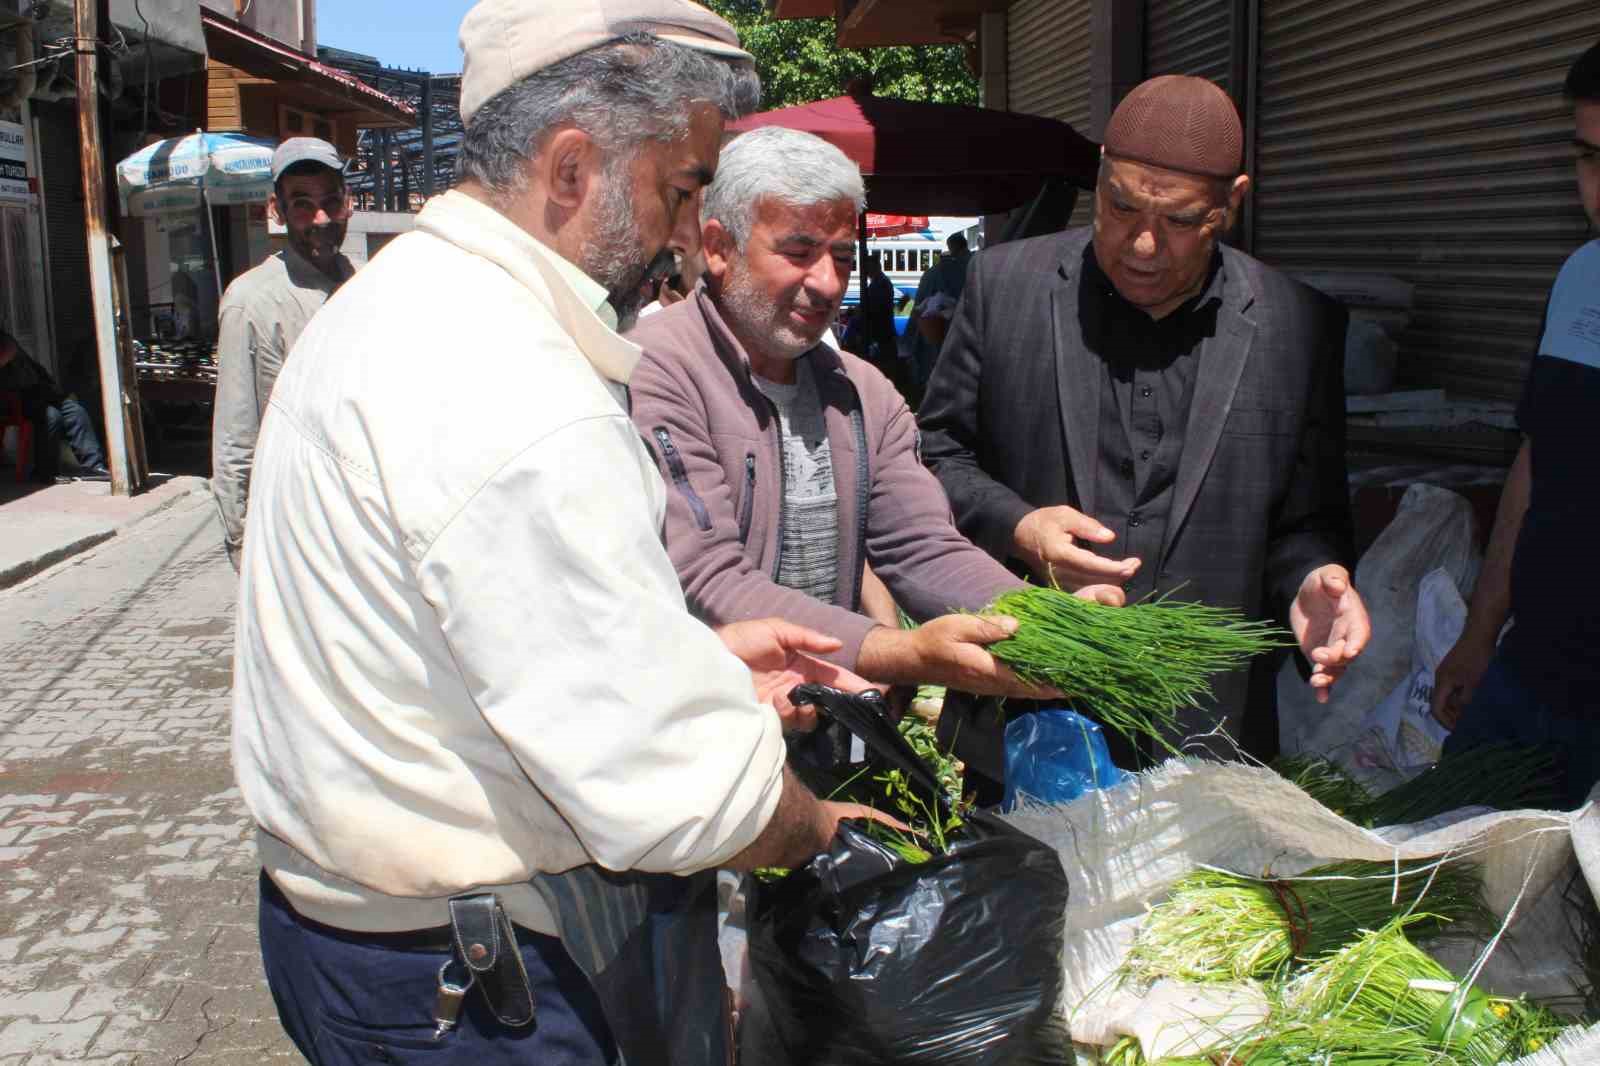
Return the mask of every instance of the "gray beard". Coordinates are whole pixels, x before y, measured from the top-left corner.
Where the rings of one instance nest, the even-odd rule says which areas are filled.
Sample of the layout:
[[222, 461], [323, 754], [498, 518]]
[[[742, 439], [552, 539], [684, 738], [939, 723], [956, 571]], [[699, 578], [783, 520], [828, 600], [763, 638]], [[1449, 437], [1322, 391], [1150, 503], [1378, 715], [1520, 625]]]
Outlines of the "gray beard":
[[720, 310], [736, 331], [748, 337], [759, 338], [762, 356], [795, 360], [819, 343], [822, 334], [809, 338], [781, 320], [776, 307], [748, 281], [748, 275], [742, 272], [732, 273], [722, 285]]
[[[580, 265], [584, 272], [608, 290], [608, 299], [620, 319], [634, 320], [641, 305], [640, 294], [643, 284], [662, 255], [648, 263], [640, 263], [641, 248], [636, 216], [629, 194], [627, 176], [628, 168], [625, 161], [621, 164], [607, 168], [599, 191], [600, 201], [595, 214], [595, 228]], [[667, 257], [670, 271], [671, 254], [663, 251]]]

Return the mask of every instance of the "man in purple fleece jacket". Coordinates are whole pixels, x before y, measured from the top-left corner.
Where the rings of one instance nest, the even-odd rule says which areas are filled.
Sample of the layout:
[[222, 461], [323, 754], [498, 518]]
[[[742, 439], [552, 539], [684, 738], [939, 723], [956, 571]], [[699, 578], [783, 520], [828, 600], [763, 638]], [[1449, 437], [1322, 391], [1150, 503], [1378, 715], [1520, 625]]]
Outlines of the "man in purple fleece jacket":
[[[809, 134], [770, 128], [740, 135], [725, 148], [702, 208], [705, 284], [690, 298], [647, 319], [630, 336], [645, 352], [630, 381], [632, 414], [669, 487], [665, 540], [692, 609], [710, 624], [779, 615], [838, 637], [844, 644], [834, 661], [882, 684], [936, 683], [991, 695], [1036, 696], [984, 647], [1011, 633], [1014, 622], [968, 615], [1021, 582], [955, 530], [947, 498], [920, 461], [916, 421], [891, 383], [869, 363], [820, 342], [838, 310], [853, 266], [856, 219], [865, 198], [859, 169], [836, 148]], [[923, 625], [910, 632], [878, 624], [860, 612], [867, 563], [903, 610]], [[1120, 604], [1121, 590], [1101, 585], [1083, 594]]]

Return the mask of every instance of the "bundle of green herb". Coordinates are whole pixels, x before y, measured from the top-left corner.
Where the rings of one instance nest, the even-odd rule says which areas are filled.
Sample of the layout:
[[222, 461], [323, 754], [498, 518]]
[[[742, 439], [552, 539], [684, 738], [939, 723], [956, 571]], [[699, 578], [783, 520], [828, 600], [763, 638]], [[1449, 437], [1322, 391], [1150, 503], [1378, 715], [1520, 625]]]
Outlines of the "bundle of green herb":
[[1235, 611], [1165, 597], [1114, 609], [1056, 588], [1030, 587], [1002, 594], [984, 613], [1012, 616], [1020, 623], [1013, 636], [989, 646], [989, 650], [1027, 682], [1059, 690], [1103, 723], [1131, 738], [1147, 734], [1172, 751], [1167, 734], [1176, 727], [1178, 709], [1197, 706], [1210, 691], [1209, 676], [1244, 665], [1253, 655], [1288, 644], [1286, 633], [1268, 623], [1246, 621]]
[[1169, 1057], [1151, 1061], [1145, 1058], [1138, 1038], [1127, 1035], [1100, 1056], [1100, 1066], [1214, 1066], [1213, 1059], [1201, 1057]]
[[1397, 869], [1390, 864], [1353, 861], [1326, 865], [1290, 879], [1254, 879], [1218, 870], [1200, 869], [1178, 882], [1167, 899], [1151, 909], [1123, 966], [1130, 975], [1145, 980], [1168, 977], [1199, 982], [1280, 976], [1295, 960], [1312, 960], [1337, 950], [1364, 930], [1381, 927], [1398, 915], [1411, 915], [1420, 934], [1434, 933], [1453, 921], [1483, 927], [1490, 922], [1478, 873], [1462, 862], [1414, 863]]
[[1319, 756], [1309, 755], [1281, 756], [1270, 765], [1272, 769], [1313, 798], [1336, 813], [1343, 815], [1370, 802], [1372, 798], [1367, 790], [1335, 764]]
[[1574, 872], [1563, 895], [1564, 907], [1573, 936], [1577, 962], [1583, 973], [1583, 1015], [1591, 1023], [1600, 1022], [1600, 907], [1581, 872]]
[[1484, 806], [1500, 810], [1547, 809], [1556, 806], [1558, 777], [1554, 758], [1546, 751], [1505, 745], [1490, 745], [1442, 757], [1435, 765], [1404, 784], [1343, 812], [1349, 820], [1370, 827], [1396, 825], [1420, 821], [1466, 806]]
[[1406, 938], [1406, 919], [1396, 919], [1362, 936], [1306, 971], [1289, 989], [1287, 1004], [1302, 1017], [1313, 1020], [1336, 1019], [1354, 1029], [1365, 1029], [1372, 1033], [1401, 1033], [1422, 1039], [1427, 1045], [1471, 1066], [1493, 1066], [1539, 1050], [1566, 1026], [1549, 1011], [1521, 1000], [1490, 996], [1464, 983]]
[[867, 825], [868, 833], [888, 846], [908, 862], [920, 863], [948, 849], [948, 834], [958, 829], [973, 804], [970, 798], [963, 795], [964, 785], [959, 761], [939, 749], [934, 725], [917, 716], [908, 714], [898, 723], [899, 732], [915, 753], [933, 772], [947, 800], [949, 815], [942, 815], [938, 804], [928, 802], [914, 790], [900, 770], [892, 769], [876, 774], [872, 780], [882, 788], [890, 812], [913, 828], [910, 835], [875, 822]]
[[1349, 1023], [1334, 1016], [1309, 1022], [1287, 1021], [1262, 1030], [1257, 1037], [1237, 1049], [1212, 1055], [1212, 1066], [1466, 1066], [1453, 1057], [1442, 1053], [1419, 1035], [1408, 1031], [1377, 1029]]

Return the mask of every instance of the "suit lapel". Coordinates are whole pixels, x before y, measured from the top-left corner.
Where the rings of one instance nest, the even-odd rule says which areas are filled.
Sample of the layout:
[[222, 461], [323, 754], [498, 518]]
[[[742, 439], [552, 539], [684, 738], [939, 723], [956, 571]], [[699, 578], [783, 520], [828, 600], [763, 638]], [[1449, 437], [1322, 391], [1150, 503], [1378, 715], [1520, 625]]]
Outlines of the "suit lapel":
[[1081, 255], [1073, 254], [1060, 267], [1065, 283], [1056, 285], [1051, 296], [1054, 323], [1055, 367], [1058, 402], [1068, 454], [1068, 471], [1074, 482], [1079, 509], [1086, 514], [1094, 515], [1097, 473], [1100, 465], [1098, 447], [1100, 392], [1104, 375], [1099, 358], [1089, 351], [1084, 341], [1078, 306], [1082, 267]]
[[1247, 308], [1252, 296], [1235, 266], [1236, 281], [1228, 283], [1215, 334], [1203, 343], [1174, 491], [1173, 503], [1168, 522], [1162, 556], [1166, 557], [1189, 514], [1214, 457], [1239, 381], [1252, 349], [1257, 324], [1241, 312]]

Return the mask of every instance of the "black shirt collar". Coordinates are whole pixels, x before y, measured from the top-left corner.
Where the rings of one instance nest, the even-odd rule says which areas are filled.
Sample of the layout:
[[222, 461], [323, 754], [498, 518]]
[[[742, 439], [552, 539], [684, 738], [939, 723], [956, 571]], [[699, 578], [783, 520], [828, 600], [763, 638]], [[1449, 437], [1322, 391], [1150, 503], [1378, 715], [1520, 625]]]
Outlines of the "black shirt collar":
[[1206, 284], [1199, 292], [1172, 313], [1159, 320], [1151, 318], [1149, 314], [1126, 300], [1098, 264], [1092, 240], [1084, 248], [1084, 282], [1100, 299], [1104, 310], [1119, 317], [1125, 317], [1133, 323], [1147, 326], [1153, 330], [1185, 328], [1189, 323], [1185, 321], [1201, 310], [1209, 310], [1208, 305], [1222, 300], [1226, 281], [1223, 257], [1219, 248], [1213, 251]]

